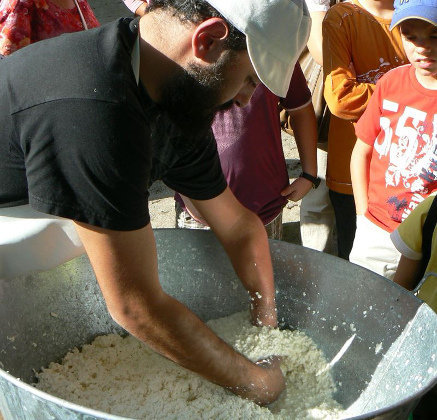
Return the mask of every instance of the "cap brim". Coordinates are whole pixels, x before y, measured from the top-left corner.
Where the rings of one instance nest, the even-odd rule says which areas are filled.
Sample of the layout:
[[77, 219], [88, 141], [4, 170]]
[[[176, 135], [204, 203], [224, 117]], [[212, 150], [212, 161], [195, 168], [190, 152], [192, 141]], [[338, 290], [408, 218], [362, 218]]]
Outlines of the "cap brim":
[[249, 56], [258, 77], [265, 86], [276, 95], [280, 97], [285, 97], [287, 94], [296, 63], [299, 56], [297, 54], [294, 61], [285, 63], [270, 53], [268, 48], [258, 42], [251, 42], [250, 37], [247, 37], [247, 47]]
[[415, 7], [413, 11], [412, 8], [405, 8], [400, 11], [395, 11], [392, 20], [391, 24], [389, 29], [391, 30], [399, 24], [404, 21], [410, 19], [418, 19], [426, 21], [433, 25], [437, 25], [437, 7], [431, 6], [426, 6], [422, 5], [419, 7]]

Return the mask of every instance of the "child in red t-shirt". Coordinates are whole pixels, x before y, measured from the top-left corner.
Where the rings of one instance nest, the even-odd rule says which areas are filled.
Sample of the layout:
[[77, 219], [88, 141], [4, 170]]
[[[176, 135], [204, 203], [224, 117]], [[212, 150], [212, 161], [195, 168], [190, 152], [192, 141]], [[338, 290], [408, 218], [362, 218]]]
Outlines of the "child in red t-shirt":
[[400, 25], [404, 49], [411, 64], [393, 69], [381, 78], [365, 112], [356, 125], [357, 141], [351, 157], [351, 175], [357, 214], [357, 230], [349, 260], [389, 278], [394, 275], [400, 256], [390, 239], [390, 234], [424, 198], [437, 188], [437, 0], [395, 0], [395, 9], [390, 29]]

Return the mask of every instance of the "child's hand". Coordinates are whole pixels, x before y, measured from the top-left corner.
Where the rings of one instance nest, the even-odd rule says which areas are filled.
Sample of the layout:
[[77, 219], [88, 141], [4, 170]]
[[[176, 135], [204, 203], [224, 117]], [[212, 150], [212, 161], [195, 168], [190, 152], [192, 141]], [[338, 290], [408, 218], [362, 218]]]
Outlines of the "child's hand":
[[295, 201], [295, 202], [300, 200], [311, 190], [312, 186], [312, 182], [302, 177], [299, 177], [296, 179], [282, 191], [281, 190], [281, 195], [285, 197], [290, 201]]

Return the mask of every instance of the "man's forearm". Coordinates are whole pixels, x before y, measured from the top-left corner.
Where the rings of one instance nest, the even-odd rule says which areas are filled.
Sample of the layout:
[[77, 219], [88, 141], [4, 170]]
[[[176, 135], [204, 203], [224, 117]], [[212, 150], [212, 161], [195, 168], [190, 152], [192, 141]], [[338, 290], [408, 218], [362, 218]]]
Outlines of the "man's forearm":
[[252, 322], [263, 325], [276, 326], [277, 322], [275, 302], [275, 292], [270, 252], [266, 231], [260, 218], [254, 213], [241, 205], [228, 187], [222, 194], [214, 199], [203, 201], [197, 200], [192, 202], [208, 223], [226, 251], [240, 280], [248, 291], [252, 300]]
[[128, 302], [129, 312], [118, 313], [114, 308], [110, 311], [115, 320], [133, 335], [167, 358], [217, 384], [228, 388], [238, 395], [254, 400], [261, 404], [266, 404], [273, 400], [269, 393], [267, 370], [253, 363], [235, 351], [226, 343], [218, 337], [192, 312], [186, 306], [163, 292], [160, 297], [146, 302], [139, 297]]
[[277, 321], [275, 299], [275, 290], [273, 272], [267, 235], [264, 227], [260, 219], [253, 213], [248, 217], [244, 219], [244, 223], [239, 223], [234, 226], [234, 231], [233, 240], [224, 242], [223, 245], [229, 257], [238, 276], [249, 293], [251, 301], [251, 305], [253, 320], [257, 325], [262, 325], [277, 326]]
[[[267, 404], [275, 400], [284, 387], [284, 380], [279, 366], [261, 367], [254, 364], [236, 352], [208, 328], [197, 316], [181, 303], [164, 293], [159, 281], [157, 251], [152, 229], [150, 223], [140, 229], [129, 231], [115, 231], [76, 222], [76, 228], [90, 260], [109, 311], [113, 318], [128, 331], [168, 358], [216, 383], [227, 387], [237, 394], [262, 404]], [[232, 224], [224, 237], [232, 238]], [[224, 213], [228, 206], [223, 205]]]

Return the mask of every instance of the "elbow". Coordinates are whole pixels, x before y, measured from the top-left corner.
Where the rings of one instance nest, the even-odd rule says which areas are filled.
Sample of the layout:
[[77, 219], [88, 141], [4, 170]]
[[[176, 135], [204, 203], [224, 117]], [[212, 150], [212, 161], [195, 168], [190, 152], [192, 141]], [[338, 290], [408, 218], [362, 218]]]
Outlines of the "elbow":
[[132, 334], [136, 331], [138, 331], [142, 328], [149, 323], [146, 316], [144, 315], [143, 311], [139, 311], [130, 305], [126, 304], [124, 305], [112, 305], [107, 307], [109, 314], [115, 323], [116, 323], [121, 327]]
[[341, 99], [336, 100], [338, 101], [326, 101], [331, 114], [341, 119], [355, 121], [357, 118], [355, 114], [351, 112], [350, 105], [345, 101], [341, 101]]
[[244, 216], [239, 219], [233, 226], [232, 230], [232, 234], [221, 240], [223, 245], [228, 252], [232, 249], [240, 251], [251, 247], [251, 244], [257, 243], [264, 234], [267, 239], [266, 231], [262, 222], [258, 215], [248, 209], [245, 209]]
[[325, 81], [324, 96], [330, 112], [335, 116], [341, 119], [352, 121], [357, 121], [365, 111], [371, 95], [370, 89], [360, 89], [351, 82], [350, 81], [346, 82], [335, 88], [328, 78]]
[[246, 214], [246, 218], [245, 218], [243, 223], [240, 223], [240, 229], [243, 234], [246, 233], [250, 234], [251, 236], [256, 235], [261, 231], [263, 232], [265, 231], [264, 226], [259, 216], [255, 213], [250, 210], [247, 210]]
[[107, 309], [110, 316], [115, 323], [126, 330], [130, 330], [126, 326], [132, 323], [128, 321], [130, 318], [134, 319], [136, 317], [134, 316], [131, 317], [131, 313], [130, 314], [129, 308], [121, 306], [114, 305], [108, 306], [110, 305], [107, 305]]
[[340, 118], [343, 114], [343, 108], [340, 104], [339, 102], [331, 100], [329, 102], [327, 98], [326, 102], [331, 113], [331, 114]]
[[364, 112], [366, 108], [365, 106], [361, 106], [361, 107], [357, 105], [357, 108], [354, 108], [354, 105], [349, 102], [343, 102], [345, 103], [328, 104], [328, 107], [332, 115], [333, 115], [340, 119], [356, 123]]
[[137, 335], [139, 331], [151, 330], [156, 323], [163, 311], [163, 309], [166, 305], [166, 295], [162, 292], [161, 298], [157, 296], [150, 300], [146, 299], [142, 296], [128, 298], [128, 297], [121, 298], [114, 302], [107, 303], [107, 309], [112, 319], [120, 326], [134, 335]]

